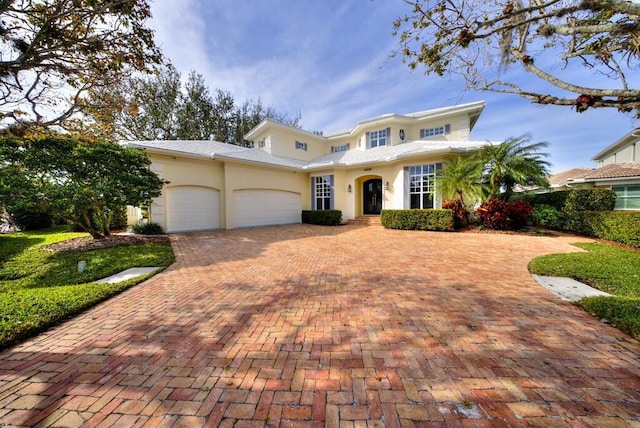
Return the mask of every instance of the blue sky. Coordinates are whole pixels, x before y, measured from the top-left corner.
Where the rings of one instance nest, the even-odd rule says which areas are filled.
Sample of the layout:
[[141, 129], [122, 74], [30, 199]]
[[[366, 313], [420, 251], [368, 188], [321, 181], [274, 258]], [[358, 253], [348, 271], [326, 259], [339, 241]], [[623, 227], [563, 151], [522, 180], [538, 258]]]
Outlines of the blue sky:
[[[147, 24], [156, 31], [156, 40], [165, 54], [185, 77], [191, 69], [203, 75], [208, 86], [231, 92], [237, 101], [260, 98], [262, 102], [290, 115], [301, 114], [301, 126], [307, 130], [329, 133], [350, 128], [361, 120], [387, 113], [403, 114], [462, 103], [484, 100], [488, 104], [472, 133], [472, 139], [497, 141], [530, 133], [534, 142], [548, 141], [553, 173], [576, 167], [594, 167], [591, 157], [639, 125], [640, 121], [611, 109], [588, 110], [580, 114], [567, 107], [539, 106], [517, 96], [465, 90], [464, 82], [456, 77], [425, 76], [421, 70], [412, 71], [398, 58], [388, 58], [398, 41], [391, 36], [393, 20], [407, 12], [408, 5], [399, 0], [155, 0], [151, 2], [154, 18]], [[600, 83], [597, 76], [586, 75], [585, 86], [596, 86]], [[509, 73], [520, 73], [517, 65], [510, 68]]]

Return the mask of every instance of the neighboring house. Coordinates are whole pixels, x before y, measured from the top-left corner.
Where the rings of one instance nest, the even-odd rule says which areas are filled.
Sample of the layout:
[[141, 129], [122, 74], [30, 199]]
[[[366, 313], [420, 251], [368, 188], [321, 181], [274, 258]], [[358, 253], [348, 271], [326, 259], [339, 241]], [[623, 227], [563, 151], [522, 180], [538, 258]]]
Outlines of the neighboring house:
[[614, 190], [617, 196], [615, 209], [626, 210], [640, 210], [640, 128], [636, 128], [614, 143], [597, 154], [592, 159], [598, 163], [598, 168], [577, 168], [556, 174], [549, 178], [551, 190], [560, 190], [572, 188], [586, 188], [590, 187], [607, 188]]
[[169, 182], [150, 208], [150, 221], [157, 222], [170, 232], [297, 223], [301, 223], [301, 210], [342, 210], [343, 222], [364, 215], [379, 215], [382, 209], [423, 208], [439, 207], [442, 200], [435, 187], [436, 172], [448, 158], [474, 150], [490, 142], [470, 141], [470, 134], [485, 105], [483, 101], [402, 115], [389, 114], [362, 121], [347, 131], [324, 135], [312, 133], [267, 119], [261, 122], [244, 137], [255, 146], [248, 148], [211, 141], [129, 141], [128, 146], [144, 149], [152, 162], [152, 169]]

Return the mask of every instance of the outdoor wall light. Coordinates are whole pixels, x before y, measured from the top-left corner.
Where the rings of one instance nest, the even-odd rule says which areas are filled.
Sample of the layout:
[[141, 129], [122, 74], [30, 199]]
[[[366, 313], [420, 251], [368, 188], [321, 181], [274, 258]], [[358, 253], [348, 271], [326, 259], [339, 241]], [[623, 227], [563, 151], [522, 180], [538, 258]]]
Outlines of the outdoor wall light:
[[385, 190], [389, 190], [390, 186], [390, 184], [387, 180], [385, 183]]
[[352, 186], [349, 184], [347, 187], [347, 190], [350, 194], [352, 191]]

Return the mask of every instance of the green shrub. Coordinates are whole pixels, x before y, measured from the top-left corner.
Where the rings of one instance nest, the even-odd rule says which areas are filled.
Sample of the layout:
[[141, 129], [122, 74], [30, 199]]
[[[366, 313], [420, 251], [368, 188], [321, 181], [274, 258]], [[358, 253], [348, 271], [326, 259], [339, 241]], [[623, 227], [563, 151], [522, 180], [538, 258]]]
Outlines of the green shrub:
[[592, 189], [573, 189], [568, 194], [563, 209], [568, 212], [575, 211], [609, 211], [614, 209], [616, 196], [615, 192], [609, 189], [603, 189], [596, 188]]
[[560, 230], [564, 228], [564, 213], [560, 210], [550, 205], [543, 204], [532, 207], [532, 215], [535, 225], [553, 229]]
[[147, 223], [132, 225], [131, 228], [132, 231], [137, 234], [150, 235], [154, 235], [163, 234], [164, 232], [162, 228], [159, 224], [152, 222]]
[[382, 210], [381, 215], [381, 224], [386, 228], [392, 229], [415, 230], [444, 231], [454, 231], [454, 212], [449, 209], [412, 209], [410, 210]]
[[558, 191], [556, 192], [552, 192], [536, 194], [520, 194], [513, 197], [513, 200], [525, 200], [530, 203], [534, 207], [538, 205], [547, 205], [552, 207], [558, 210], [562, 210], [564, 208], [567, 197], [570, 191]]
[[341, 210], [302, 210], [302, 223], [320, 225], [337, 225], [341, 224], [342, 214]]
[[578, 227], [574, 231], [584, 234], [601, 238], [622, 243], [636, 247], [640, 247], [640, 212], [628, 211], [586, 211], [574, 213], [573, 224]]
[[490, 229], [501, 230], [517, 230], [527, 225], [532, 213], [531, 205], [525, 200], [518, 200], [514, 202], [507, 202], [492, 198], [485, 202], [476, 210], [476, 214], [480, 221], [482, 226]]
[[610, 211], [614, 208], [616, 196], [615, 192], [609, 189], [602, 189], [594, 188], [592, 189], [573, 189], [567, 193], [565, 202], [562, 211], [564, 219], [563, 229], [580, 233], [588, 234], [592, 234], [588, 225], [584, 223], [584, 216], [578, 214], [585, 211]]

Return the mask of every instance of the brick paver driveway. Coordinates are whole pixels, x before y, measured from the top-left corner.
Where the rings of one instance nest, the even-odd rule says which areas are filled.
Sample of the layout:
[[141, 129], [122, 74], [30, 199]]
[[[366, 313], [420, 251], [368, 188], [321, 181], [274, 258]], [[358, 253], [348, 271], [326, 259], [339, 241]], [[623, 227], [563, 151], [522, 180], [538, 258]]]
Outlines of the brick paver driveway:
[[637, 342], [546, 291], [535, 283], [527, 272], [527, 261], [543, 253], [575, 251], [574, 238], [395, 231], [375, 226], [316, 227], [297, 225], [172, 236], [178, 261], [167, 271], [52, 330], [0, 355], [0, 425], [77, 426], [336, 426], [344, 427], [385, 426], [554, 426], [640, 426], [640, 347]]

